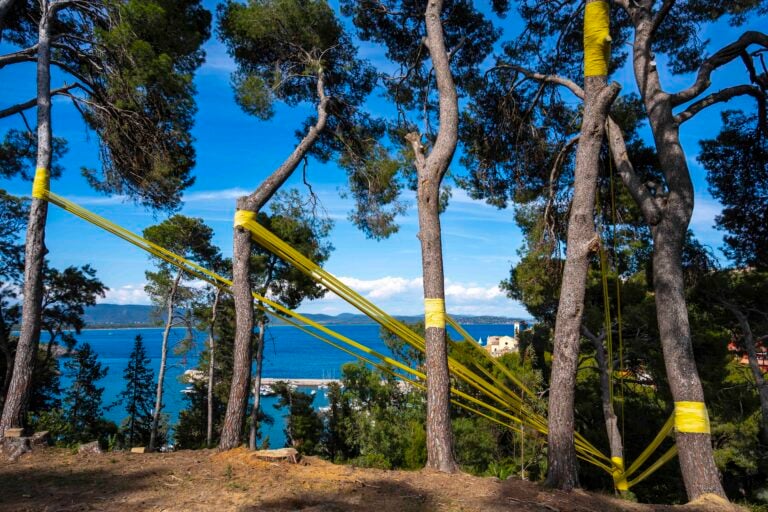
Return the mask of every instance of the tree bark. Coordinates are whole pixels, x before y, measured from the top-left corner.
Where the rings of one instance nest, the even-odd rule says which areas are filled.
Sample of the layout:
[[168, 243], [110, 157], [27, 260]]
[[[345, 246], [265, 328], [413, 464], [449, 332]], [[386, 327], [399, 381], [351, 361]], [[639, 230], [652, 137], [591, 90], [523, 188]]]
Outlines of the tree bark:
[[214, 379], [215, 377], [215, 363], [216, 365], [215, 354], [216, 345], [215, 338], [215, 324], [217, 316], [217, 309], [221, 291], [218, 287], [214, 293], [214, 299], [212, 307], [209, 329], [209, 364], [207, 394], [207, 419], [206, 442], [206, 446], [210, 447], [212, 445], [213, 431], [213, 392], [215, 385]]
[[600, 150], [603, 142], [604, 128], [609, 108], [619, 91], [617, 83], [607, 87], [607, 76], [585, 76], [585, 106], [575, 165], [574, 187], [567, 232], [567, 248], [554, 336], [554, 349], [549, 394], [548, 417], [548, 468], [547, 485], [564, 490], [570, 490], [579, 485], [574, 440], [574, 405], [575, 379], [578, 362], [580, 332], [582, 321], [587, 274], [590, 260], [590, 253], [597, 249], [599, 241], [594, 224], [594, 209], [597, 183], [600, 167]]
[[[636, 80], [647, 112], [667, 190], [656, 193], [664, 199], [659, 223], [650, 228], [654, 244], [653, 263], [653, 276], [658, 324], [667, 376], [674, 401], [704, 402], [704, 394], [693, 354], [681, 259], [682, 250], [693, 209], [694, 193], [686, 158], [679, 140], [679, 127], [674, 118], [672, 97], [662, 89], [656, 67], [650, 54], [651, 20], [646, 16], [640, 16], [636, 23], [633, 59]], [[677, 432], [678, 457], [688, 497], [691, 501], [706, 493], [725, 495], [714, 460], [710, 434]]]
[[149, 451], [154, 451], [156, 446], [160, 417], [163, 405], [162, 401], [165, 373], [167, 361], [168, 341], [174, 313], [175, 297], [183, 272], [179, 269], [172, 285], [167, 301], [167, 313], [166, 322], [163, 334], [161, 349], [161, 356], [156, 393], [156, 397], [152, 420], [149, 447]]
[[[45, 245], [45, 229], [48, 207], [47, 201], [39, 198], [32, 198], [26, 235], [24, 284], [23, 289], [23, 312], [21, 330], [17, 347], [13, 372], [0, 424], [0, 438], [6, 429], [23, 426], [30, 391], [32, 375], [40, 336], [43, 290], [43, 267], [46, 250]], [[50, 44], [48, 2], [42, 2], [39, 29], [37, 69], [37, 94], [38, 98], [37, 121], [37, 135], [38, 139], [36, 168], [50, 169], [52, 157], [51, 101], [50, 90]]]
[[[435, 75], [439, 100], [439, 130], [432, 149], [427, 157], [424, 156], [419, 134], [413, 133], [406, 136], [414, 150], [418, 175], [417, 199], [419, 226], [418, 237], [421, 243], [424, 299], [444, 299], [444, 276], [440, 219], [439, 215], [441, 182], [454, 155], [458, 139], [458, 106], [457, 93], [451, 72], [449, 56], [445, 46], [442, 23], [440, 18], [443, 6], [443, 0], [429, 0], [425, 13], [427, 36], [424, 43], [429, 51]], [[427, 392], [427, 416], [426, 421], [427, 467], [443, 472], [452, 473], [458, 470], [454, 452], [454, 444], [450, 414], [450, 376], [448, 367], [446, 330], [444, 326], [425, 326]]]
[[[253, 326], [253, 299], [250, 278], [251, 237], [249, 231], [237, 226], [234, 230], [233, 265], [233, 280], [232, 293], [234, 297], [236, 325], [234, 345], [234, 362], [232, 382], [219, 447], [220, 451], [237, 447], [241, 440], [251, 374]], [[237, 209], [256, 213], [266, 204], [293, 173], [316, 141], [325, 127], [327, 120], [327, 107], [329, 99], [325, 94], [323, 71], [318, 70], [317, 90], [319, 101], [317, 108], [317, 121], [310, 129], [285, 162], [268, 177], [253, 194], [239, 198], [237, 202]]]
[[266, 323], [266, 319], [260, 319], [258, 325], [259, 332], [257, 336], [256, 369], [253, 381], [253, 396], [254, 402], [251, 414], [251, 423], [249, 437], [249, 450], [256, 450], [256, 438], [258, 427], [258, 422], [260, 402], [260, 389], [262, 376], [264, 345], [264, 340]]

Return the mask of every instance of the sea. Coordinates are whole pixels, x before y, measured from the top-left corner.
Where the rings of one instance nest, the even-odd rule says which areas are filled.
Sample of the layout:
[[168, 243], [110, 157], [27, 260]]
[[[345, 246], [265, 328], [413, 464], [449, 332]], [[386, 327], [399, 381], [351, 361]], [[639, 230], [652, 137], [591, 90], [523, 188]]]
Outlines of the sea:
[[[354, 357], [327, 344], [291, 326], [269, 326], [265, 334], [263, 377], [291, 379], [340, 379], [342, 364], [357, 361]], [[136, 336], [141, 334], [156, 378], [159, 369], [163, 328], [121, 328], [117, 329], [86, 329], [76, 336], [78, 343], [88, 342], [98, 355], [98, 360], [108, 372], [98, 385], [104, 388], [103, 405], [114, 404], [125, 385], [123, 376]], [[179, 413], [187, 406], [184, 390], [187, 386], [181, 378], [186, 370], [196, 368], [199, 356], [205, 347], [206, 337], [205, 332], [196, 332], [194, 341], [185, 353], [177, 353], [176, 349], [188, 335], [186, 328], [171, 329], [164, 393], [164, 411], [169, 417], [171, 428], [177, 422]], [[380, 336], [380, 327], [374, 324], [366, 325], [335, 325], [330, 328], [385, 355], [392, 355]], [[262, 436], [268, 436], [271, 448], [285, 446], [286, 411], [277, 410], [274, 406], [278, 400], [273, 396], [261, 396], [262, 410], [274, 419], [273, 425], [262, 425]], [[488, 336], [513, 335], [514, 327], [510, 324], [479, 324], [464, 326], [470, 335], [484, 344]], [[123, 405], [117, 405], [105, 411], [105, 417], [119, 425], [126, 415]], [[314, 408], [326, 407], [327, 401], [323, 389], [303, 388], [299, 390], [314, 394]], [[62, 390], [69, 386], [68, 379], [62, 374], [61, 384]], [[42, 343], [47, 341], [43, 335]]]

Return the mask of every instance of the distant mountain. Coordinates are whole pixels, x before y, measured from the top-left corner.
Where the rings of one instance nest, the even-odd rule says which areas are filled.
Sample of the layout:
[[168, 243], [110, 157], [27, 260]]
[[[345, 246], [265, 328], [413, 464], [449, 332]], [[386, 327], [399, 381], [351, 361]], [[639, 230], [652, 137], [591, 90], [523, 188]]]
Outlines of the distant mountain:
[[[86, 308], [84, 319], [88, 327], [92, 328], [109, 327], [145, 327], [158, 325], [158, 320], [153, 315], [154, 307], [147, 305], [98, 304], [98, 305]], [[319, 324], [340, 325], [356, 325], [373, 324], [372, 320], [362, 314], [344, 313], [338, 315], [314, 314], [308, 313], [303, 315]], [[524, 319], [494, 316], [478, 316], [458, 315], [453, 317], [461, 324], [510, 324], [516, 321], [525, 321]], [[395, 316], [399, 320], [411, 323], [424, 320], [422, 315], [413, 315], [411, 316]]]
[[131, 326], [138, 327], [156, 325], [156, 320], [152, 317], [152, 313], [155, 307], [147, 305], [129, 305], [107, 304], [97, 304], [97, 305], [86, 308], [83, 318], [88, 327], [102, 327]]

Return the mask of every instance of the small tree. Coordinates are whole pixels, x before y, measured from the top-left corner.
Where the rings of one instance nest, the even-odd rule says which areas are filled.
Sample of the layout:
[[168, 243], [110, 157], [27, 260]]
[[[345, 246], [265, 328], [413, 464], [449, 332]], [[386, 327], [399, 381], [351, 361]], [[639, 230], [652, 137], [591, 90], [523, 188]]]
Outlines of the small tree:
[[79, 268], [72, 266], [68, 267], [62, 271], [50, 267], [46, 264], [44, 268], [44, 282], [42, 328], [48, 333], [49, 337], [46, 346], [46, 360], [50, 360], [54, 349], [60, 340], [69, 351], [76, 342], [75, 335], [80, 334], [85, 324], [82, 318], [85, 307], [95, 305], [98, 297], [103, 297], [108, 289], [96, 276], [96, 270], [89, 265], [85, 265]]
[[[293, 189], [288, 192], [278, 194], [271, 206], [271, 216], [259, 214], [259, 221], [278, 236], [314, 262], [321, 264], [328, 259], [332, 247], [326, 240], [332, 226], [330, 221], [316, 218], [308, 202], [303, 199], [297, 190]], [[251, 262], [253, 287], [261, 296], [266, 296], [290, 309], [297, 309], [304, 299], [315, 299], [323, 297], [326, 290], [312, 279], [271, 253], [256, 247]], [[261, 383], [265, 334], [268, 321], [268, 316], [260, 311], [256, 317], [257, 321], [256, 350], [256, 368], [252, 391], [254, 404], [251, 413], [251, 422], [249, 438], [249, 448], [255, 450], [260, 410], [260, 396], [259, 391]]]
[[[146, 290], [157, 307], [165, 310], [165, 320], [162, 338], [161, 358], [156, 390], [156, 397], [149, 446], [150, 450], [155, 450], [163, 405], [163, 394], [170, 332], [172, 327], [178, 323], [179, 317], [177, 310], [183, 303], [191, 307], [194, 294], [194, 290], [184, 284], [184, 280], [189, 279], [181, 270], [158, 258], [151, 258], [157, 264], [158, 272], [146, 272], [148, 282]], [[186, 258], [190, 259], [205, 266], [220, 258], [218, 251], [211, 243], [213, 232], [202, 220], [174, 214], [170, 219], [144, 230], [143, 235], [146, 239]], [[182, 322], [187, 319], [182, 313]]]
[[71, 380], [71, 384], [64, 394], [63, 404], [67, 421], [71, 427], [75, 440], [82, 441], [87, 441], [99, 436], [99, 428], [102, 416], [102, 396], [104, 391], [104, 387], [98, 387], [97, 382], [107, 375], [108, 369], [103, 367], [97, 360], [98, 356], [88, 343], [83, 343], [69, 360], [64, 363], [65, 375]]
[[768, 123], [766, 119], [759, 119], [757, 115], [747, 115], [740, 111], [725, 111], [721, 114], [723, 123], [721, 131], [715, 139], [700, 141], [701, 151], [698, 160], [708, 172], [707, 179], [711, 193], [723, 204], [723, 212], [715, 218], [717, 228], [726, 232], [725, 239], [725, 253], [739, 266], [751, 266], [763, 270], [768, 269], [768, 226], [765, 220], [768, 216], [768, 127], [759, 124]]
[[8, 194], [4, 191], [0, 191], [0, 351], [3, 355], [0, 368], [0, 406], [5, 400], [12, 374], [16, 341], [17, 337], [13, 335], [14, 326], [18, 323], [21, 317], [21, 309], [17, 299], [17, 288], [21, 284], [22, 274], [23, 246], [20, 242], [20, 235], [24, 229], [27, 210], [24, 201]]
[[126, 386], [119, 396], [125, 406], [125, 410], [128, 416], [124, 421], [122, 427], [128, 446], [145, 445], [149, 443], [153, 417], [152, 411], [153, 401], [153, 389], [154, 375], [150, 366], [150, 360], [147, 356], [141, 335], [136, 335], [134, 346], [129, 358], [128, 365], [124, 371], [124, 379]]
[[274, 407], [279, 410], [287, 408], [289, 415], [285, 431], [286, 441], [286, 446], [292, 446], [302, 453], [310, 455], [315, 453], [322, 437], [323, 429], [323, 422], [313, 407], [314, 396], [294, 389], [286, 382], [281, 381], [273, 385], [273, 389], [279, 398]]

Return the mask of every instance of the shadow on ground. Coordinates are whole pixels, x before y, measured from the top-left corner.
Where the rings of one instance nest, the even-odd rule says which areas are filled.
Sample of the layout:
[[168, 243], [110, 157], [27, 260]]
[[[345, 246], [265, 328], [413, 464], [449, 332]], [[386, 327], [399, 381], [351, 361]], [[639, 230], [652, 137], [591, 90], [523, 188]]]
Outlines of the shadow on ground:
[[[157, 474], [151, 470], [133, 471], [127, 474], [120, 474], [116, 466], [115, 471], [100, 469], [80, 468], [70, 467], [15, 469], [12, 473], [0, 468], [0, 511], [11, 511], [15, 512], [45, 510], [54, 510], [64, 512], [86, 510], [107, 510], [114, 507], [121, 499], [156, 484]], [[148, 508], [152, 508], [154, 499], [143, 503]]]
[[296, 491], [286, 490], [286, 497], [255, 502], [240, 509], [244, 512], [266, 511], [277, 512], [299, 511], [306, 512], [348, 512], [355, 511], [388, 512], [426, 512], [440, 509], [437, 502], [431, 495], [402, 482], [379, 481], [361, 483], [359, 487], [340, 489], [336, 492]]

